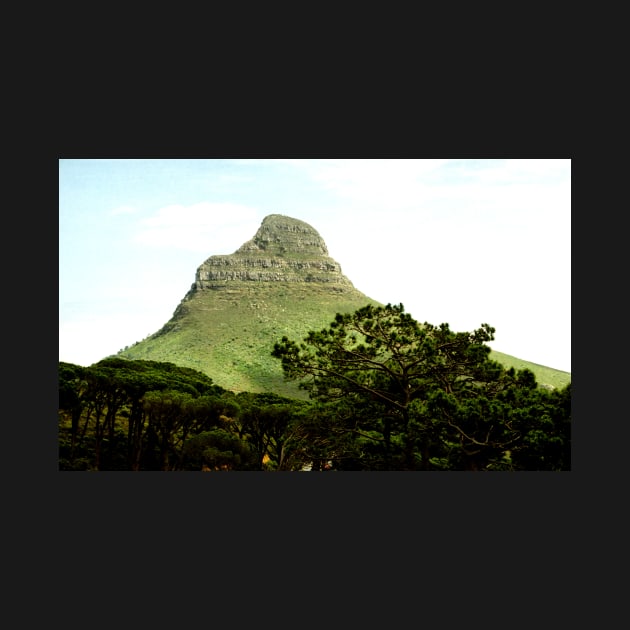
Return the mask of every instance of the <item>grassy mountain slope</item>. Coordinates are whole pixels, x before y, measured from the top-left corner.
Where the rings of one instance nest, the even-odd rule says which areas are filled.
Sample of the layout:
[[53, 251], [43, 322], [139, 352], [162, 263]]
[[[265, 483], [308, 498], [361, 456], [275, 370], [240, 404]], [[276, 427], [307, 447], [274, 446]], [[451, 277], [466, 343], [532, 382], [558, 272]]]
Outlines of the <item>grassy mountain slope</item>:
[[509, 368], [512, 367], [517, 370], [528, 369], [534, 373], [538, 383], [556, 389], [560, 389], [571, 382], [571, 373], [544, 366], [530, 362], [496, 351], [492, 350], [490, 358]]
[[270, 356], [273, 347], [284, 335], [299, 340], [311, 330], [318, 330], [328, 326], [337, 312], [351, 312], [369, 303], [378, 303], [355, 290], [334, 291], [316, 284], [287, 284], [254, 283], [220, 291], [195, 291], [184, 300], [169, 323], [157, 333], [119, 354], [130, 359], [151, 359], [194, 368], [209, 375], [216, 384], [233, 391], [265, 392], [270, 391], [287, 396], [303, 396], [293, 383], [285, 383], [279, 361]]
[[[273, 345], [285, 335], [296, 340], [302, 339], [310, 331], [328, 327], [337, 312], [351, 312], [369, 303], [379, 304], [357, 291], [331, 293], [329, 289], [312, 284], [277, 285], [266, 284], [247, 286], [220, 292], [200, 291], [191, 294], [181, 303], [172, 319], [158, 332], [119, 354], [126, 358], [165, 361], [196, 369], [210, 376], [216, 384], [232, 391], [271, 392], [286, 396], [303, 398], [302, 394], [293, 383], [285, 383], [279, 361], [270, 356]], [[560, 389], [571, 381], [570, 373], [539, 365], [493, 350], [490, 357], [508, 367], [531, 370], [536, 376], [538, 383]]]

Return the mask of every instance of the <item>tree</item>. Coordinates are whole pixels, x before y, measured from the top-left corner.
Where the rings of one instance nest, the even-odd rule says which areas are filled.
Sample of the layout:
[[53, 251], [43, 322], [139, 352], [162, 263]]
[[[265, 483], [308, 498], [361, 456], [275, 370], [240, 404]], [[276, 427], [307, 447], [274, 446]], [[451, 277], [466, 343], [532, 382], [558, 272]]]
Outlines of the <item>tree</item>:
[[[59, 362], [59, 469], [74, 470], [135, 470], [165, 466], [162, 456], [170, 458], [168, 466], [177, 466], [182, 444], [190, 431], [198, 432], [217, 425], [219, 421], [215, 409], [227, 409], [230, 403], [214, 404], [227, 392], [201, 372], [165, 362], [138, 360], [134, 361], [113, 357], [101, 361], [87, 368], [66, 363]], [[179, 406], [171, 405], [173, 414], [177, 410], [174, 428], [169, 437], [162, 432], [168, 426], [168, 418], [159, 415], [166, 410], [166, 401], [160, 406], [158, 399], [160, 393], [169, 390], [181, 399]], [[150, 459], [158, 452], [156, 462]]]
[[507, 452], [523, 438], [513, 406], [517, 391], [537, 389], [533, 373], [509, 371], [489, 358], [491, 348], [485, 344], [494, 339], [494, 329], [486, 323], [472, 332], [452, 332], [448, 324], [418, 324], [400, 305], [383, 307], [367, 306], [350, 314], [338, 314], [327, 330], [311, 331], [300, 344], [285, 337], [274, 346], [272, 356], [280, 360], [286, 377], [298, 381], [318, 405], [319, 422], [302, 428], [314, 444], [325, 445], [320, 455], [336, 461], [339, 468], [397, 470], [465, 469], [484, 470], [502, 460]]
[[247, 443], [225, 429], [217, 428], [210, 431], [203, 432], [189, 438], [184, 445], [185, 467], [190, 470], [227, 471], [232, 470], [252, 470], [257, 468], [257, 458]]
[[71, 469], [74, 467], [79, 433], [80, 420], [86, 403], [85, 398], [88, 387], [84, 377], [86, 368], [64, 362], [59, 362], [58, 374], [59, 408], [61, 416], [65, 412], [70, 414], [70, 437], [68, 447], [64, 449], [64, 431], [60, 429], [59, 433], [60, 443], [60, 468], [66, 467]]
[[529, 399], [521, 404], [518, 409], [522, 437], [510, 456], [515, 470], [539, 470], [566, 471], [571, 470], [571, 383], [561, 389], [549, 391], [541, 388], [531, 390]]
[[304, 406], [304, 402], [290, 399], [272, 393], [240, 393], [238, 397], [240, 408], [239, 416], [234, 425], [237, 435], [248, 442], [257, 456], [259, 469], [277, 469], [281, 467], [284, 459], [288, 456], [286, 441], [288, 429], [300, 408]]
[[194, 405], [191, 394], [174, 390], [156, 391], [147, 392], [143, 397], [144, 411], [147, 419], [149, 434], [157, 452], [160, 470], [166, 471], [174, 469], [177, 465], [181, 458], [181, 450], [187, 435], [187, 430], [190, 419], [190, 410]]

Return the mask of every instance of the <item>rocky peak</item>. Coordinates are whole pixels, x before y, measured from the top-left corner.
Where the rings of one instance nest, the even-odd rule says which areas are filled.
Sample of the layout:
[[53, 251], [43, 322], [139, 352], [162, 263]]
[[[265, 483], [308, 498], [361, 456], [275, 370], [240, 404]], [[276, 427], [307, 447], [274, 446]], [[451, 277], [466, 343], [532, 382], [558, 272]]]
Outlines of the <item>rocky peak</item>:
[[283, 256], [299, 255], [328, 256], [328, 251], [324, 241], [315, 229], [303, 221], [279, 214], [271, 214], [264, 218], [260, 227], [253, 238], [245, 243], [237, 250], [236, 254], [255, 252]]
[[327, 246], [317, 231], [307, 223], [281, 214], [272, 214], [265, 217], [254, 237], [246, 242], [231, 255], [216, 255], [209, 258], [198, 268], [194, 288], [199, 289], [225, 289], [231, 282], [305, 282], [330, 283], [337, 286], [353, 287], [351, 281], [343, 275], [339, 264], [329, 256]]

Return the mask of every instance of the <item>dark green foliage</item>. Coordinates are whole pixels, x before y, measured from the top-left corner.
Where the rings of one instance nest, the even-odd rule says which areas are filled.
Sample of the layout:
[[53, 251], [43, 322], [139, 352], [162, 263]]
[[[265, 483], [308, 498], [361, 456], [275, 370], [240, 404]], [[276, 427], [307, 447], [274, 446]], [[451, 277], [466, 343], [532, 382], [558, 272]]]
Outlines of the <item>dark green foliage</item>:
[[59, 362], [59, 470], [187, 470], [360, 471], [425, 470], [513, 471], [518, 470], [561, 471], [571, 469], [571, 385], [556, 390], [540, 387], [532, 370], [508, 368], [493, 360], [487, 343], [493, 339], [494, 329], [486, 324], [472, 332], [453, 332], [448, 325], [418, 324], [401, 306], [368, 306], [351, 313], [338, 314], [327, 328], [311, 331], [299, 343], [285, 336], [273, 347], [272, 358], [280, 361], [284, 375], [308, 393], [309, 401], [267, 393], [233, 393], [214, 384], [213, 379], [191, 368], [161, 362], [108, 358], [88, 368]]
[[187, 440], [184, 447], [185, 463], [184, 470], [213, 470], [217, 471], [240, 470], [254, 470], [258, 468], [257, 456], [246, 441], [242, 440], [225, 429], [218, 428], [211, 431], [203, 432], [192, 437]]
[[187, 367], [179, 366], [169, 362], [162, 362], [150, 360], [131, 360], [115, 357], [109, 357], [95, 364], [88, 369], [98, 368], [105, 372], [115, 373], [117, 377], [127, 381], [127, 387], [141, 387], [149, 383], [153, 390], [171, 389], [198, 395], [210, 393], [219, 394], [226, 390], [214, 384], [212, 379], [200, 371]]
[[518, 408], [522, 430], [522, 444], [511, 454], [515, 468], [522, 470], [571, 470], [571, 384], [558, 391], [532, 390], [529, 405], [523, 404]]
[[229, 405], [216, 402], [227, 392], [214, 384], [210, 378], [200, 372], [166, 363], [109, 358], [87, 368], [60, 362], [59, 383], [60, 440], [59, 467], [63, 470], [115, 470], [172, 469], [180, 464], [182, 443], [190, 431], [207, 429], [218, 424], [220, 415]]
[[289, 434], [289, 429], [295, 418], [305, 406], [304, 402], [295, 400], [272, 394], [240, 393], [237, 399], [240, 406], [240, 413], [233, 425], [239, 436], [247, 440], [256, 454], [259, 469], [281, 469], [286, 466], [287, 448], [286, 441]]
[[[404, 312], [404, 306], [367, 307], [350, 314], [337, 316], [328, 329], [310, 333], [300, 344], [285, 337], [274, 346], [273, 356], [281, 360], [285, 376], [300, 383], [318, 405], [318, 422], [305, 421], [302, 427], [304, 442], [321, 447], [316, 457], [334, 461], [339, 469], [376, 470], [433, 470], [568, 469], [567, 445], [570, 422], [570, 396], [558, 397], [538, 387], [533, 373], [527, 370], [516, 372], [490, 359], [490, 348], [485, 344], [493, 339], [494, 329], [486, 324], [471, 333], [455, 333], [445, 323], [435, 327], [427, 322], [421, 325]], [[527, 451], [528, 458], [520, 457], [521, 451]]]

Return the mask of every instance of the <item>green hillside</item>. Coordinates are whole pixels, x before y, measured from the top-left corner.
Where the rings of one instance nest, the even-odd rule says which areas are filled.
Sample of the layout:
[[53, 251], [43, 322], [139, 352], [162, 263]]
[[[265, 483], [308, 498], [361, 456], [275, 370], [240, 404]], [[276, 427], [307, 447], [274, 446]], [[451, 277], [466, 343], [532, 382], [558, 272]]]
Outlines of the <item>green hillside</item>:
[[337, 312], [351, 312], [369, 303], [378, 304], [356, 290], [342, 290], [334, 292], [315, 284], [302, 284], [280, 285], [257, 283], [220, 291], [195, 291], [182, 302], [170, 322], [157, 333], [118, 355], [130, 359], [147, 359], [172, 362], [177, 365], [194, 368], [210, 376], [216, 384], [236, 392], [247, 391], [256, 393], [271, 392], [290, 397], [305, 397], [294, 383], [285, 383], [279, 360], [270, 357], [273, 346], [284, 336], [301, 339], [311, 330], [318, 330], [329, 325]]
[[527, 361], [496, 351], [492, 350], [490, 357], [494, 360], [502, 364], [507, 367], [512, 367], [517, 370], [528, 369], [534, 373], [539, 384], [556, 389], [560, 389], [567, 385], [571, 382], [571, 373], [569, 372], [558, 370]]

